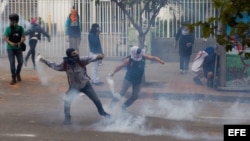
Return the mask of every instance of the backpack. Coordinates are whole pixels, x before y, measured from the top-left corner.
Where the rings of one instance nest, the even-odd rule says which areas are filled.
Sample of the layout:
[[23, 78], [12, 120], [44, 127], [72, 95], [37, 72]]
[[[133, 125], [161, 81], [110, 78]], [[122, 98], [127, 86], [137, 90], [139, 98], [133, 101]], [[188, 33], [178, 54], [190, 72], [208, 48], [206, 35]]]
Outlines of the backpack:
[[16, 43], [20, 42], [22, 35], [22, 29], [19, 25], [17, 29], [16, 27], [14, 30], [11, 28], [10, 27], [11, 31], [11, 32], [9, 36], [9, 40], [12, 42]]
[[[15, 27], [14, 31], [11, 27], [10, 30], [11, 28], [11, 32], [9, 36], [9, 40], [12, 42], [16, 43], [20, 42], [22, 35], [22, 29], [19, 25], [17, 29]], [[21, 47], [22, 51], [25, 51], [26, 49], [26, 44], [25, 43], [21, 43]]]

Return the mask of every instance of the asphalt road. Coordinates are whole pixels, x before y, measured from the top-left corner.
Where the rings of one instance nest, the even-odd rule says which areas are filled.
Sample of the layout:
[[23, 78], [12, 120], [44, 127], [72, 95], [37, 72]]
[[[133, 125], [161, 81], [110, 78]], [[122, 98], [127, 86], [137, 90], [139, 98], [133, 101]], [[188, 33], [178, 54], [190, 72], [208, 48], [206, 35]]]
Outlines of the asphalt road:
[[[175, 99], [168, 97], [155, 97], [150, 94], [157, 93], [170, 93], [185, 94], [190, 93], [195, 94], [199, 93], [203, 90], [208, 94], [213, 95], [219, 93], [206, 88], [199, 88], [191, 83], [185, 83], [187, 88], [191, 87], [196, 89], [187, 89], [184, 91], [177, 87], [172, 87], [175, 83], [177, 79], [170, 79], [177, 76], [166, 76], [166, 82], [162, 77], [162, 73], [156, 73], [154, 77], [150, 76], [146, 77], [154, 84], [160, 83], [161, 85], [153, 85], [143, 88], [142, 92], [148, 96], [141, 96], [126, 112], [122, 112], [120, 108], [120, 103], [112, 109], [108, 108], [110, 97], [102, 95], [100, 97], [105, 109], [112, 115], [110, 119], [106, 119], [99, 116], [96, 109], [91, 101], [84, 95], [76, 97], [72, 105], [72, 120], [73, 124], [69, 126], [63, 125], [63, 96], [67, 88], [67, 83], [65, 74], [46, 69], [34, 71], [31, 65], [23, 68], [22, 76], [23, 81], [13, 86], [9, 85], [10, 80], [10, 76], [6, 59], [1, 61], [0, 82], [0, 141], [118, 141], [179, 141], [223, 141], [223, 128], [225, 124], [250, 124], [249, 103], [244, 102], [212, 100], [213, 99]], [[102, 80], [105, 80], [107, 72], [119, 62], [117, 62], [106, 67], [102, 68], [101, 75]], [[106, 83], [102, 86], [94, 86], [97, 92], [106, 92], [110, 89]], [[124, 73], [115, 75], [116, 86], [117, 90]], [[191, 78], [193, 76], [182, 76], [177, 81], [188, 81], [187, 77]], [[234, 95], [231, 93], [224, 93], [224, 95]], [[178, 73], [170, 72], [174, 74]]]

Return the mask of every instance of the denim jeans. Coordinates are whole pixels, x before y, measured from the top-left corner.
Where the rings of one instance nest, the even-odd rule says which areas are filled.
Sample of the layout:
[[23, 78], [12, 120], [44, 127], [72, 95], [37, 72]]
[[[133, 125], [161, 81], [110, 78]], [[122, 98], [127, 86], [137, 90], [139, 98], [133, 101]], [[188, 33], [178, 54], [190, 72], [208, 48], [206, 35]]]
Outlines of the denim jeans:
[[188, 70], [189, 69], [190, 57], [191, 56], [186, 56], [182, 55], [181, 57], [180, 55], [180, 69], [183, 70]]
[[68, 90], [64, 99], [64, 107], [65, 119], [69, 118], [71, 117], [70, 112], [70, 107], [74, 98], [78, 93], [79, 95], [79, 92], [82, 92], [88, 96], [95, 105], [97, 109], [99, 114], [101, 115], [105, 115], [106, 113], [103, 108], [102, 104], [93, 88], [91, 84], [89, 83], [91, 82], [87, 82], [86, 86], [83, 88], [79, 90], [77, 89], [71, 88]]
[[[15, 80], [16, 76], [20, 76], [21, 68], [22, 70], [23, 60], [23, 53], [21, 49], [9, 49], [8, 51], [7, 49], [8, 55], [8, 56], [10, 64], [10, 68], [13, 80], [14, 78]], [[15, 61], [15, 56], [17, 60], [18, 65], [17, 63], [17, 67], [16, 68]]]
[[29, 39], [29, 44], [30, 48], [25, 58], [26, 63], [27, 62], [29, 58], [30, 54], [31, 56], [31, 57], [33, 65], [35, 65], [35, 55], [36, 51], [35, 53], [36, 46], [38, 41], [35, 39], [31, 39], [30, 41]]

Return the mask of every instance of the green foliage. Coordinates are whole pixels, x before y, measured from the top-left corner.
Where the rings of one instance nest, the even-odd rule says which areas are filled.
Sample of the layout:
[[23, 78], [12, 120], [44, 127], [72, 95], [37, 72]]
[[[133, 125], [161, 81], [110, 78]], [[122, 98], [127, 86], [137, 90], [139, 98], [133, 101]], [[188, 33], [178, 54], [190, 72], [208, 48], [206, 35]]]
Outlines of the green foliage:
[[[216, 39], [217, 41], [220, 45], [224, 45], [226, 49], [226, 51], [231, 51], [232, 47], [231, 43], [228, 37], [229, 36], [237, 36], [239, 42], [245, 47], [250, 47], [250, 41], [249, 34], [245, 34], [250, 31], [250, 23], [248, 22], [240, 21], [236, 21], [236, 17], [238, 19], [243, 17], [243, 12], [246, 12], [250, 17], [250, 4], [249, 0], [213, 0], [213, 5], [215, 8], [219, 13], [218, 17], [212, 17], [210, 18], [206, 21], [200, 21], [193, 24], [190, 26], [201, 26], [202, 28], [203, 33], [203, 37], [209, 37], [212, 33], [212, 35], [216, 35]], [[229, 35], [226, 34], [226, 26], [230, 26], [232, 29]], [[245, 53], [243, 49], [243, 51], [245, 54], [245, 56], [249, 58], [249, 53]], [[214, 26], [215, 24], [220, 25], [218, 30], [218, 26]]]

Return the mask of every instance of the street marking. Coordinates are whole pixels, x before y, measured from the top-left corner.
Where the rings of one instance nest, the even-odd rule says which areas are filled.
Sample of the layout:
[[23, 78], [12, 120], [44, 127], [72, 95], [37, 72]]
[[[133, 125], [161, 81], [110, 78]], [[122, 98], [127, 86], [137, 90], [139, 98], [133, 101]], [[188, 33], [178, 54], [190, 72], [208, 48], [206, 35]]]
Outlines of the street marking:
[[36, 135], [32, 134], [15, 134], [8, 133], [4, 134], [0, 134], [2, 136], [16, 137], [36, 137]]
[[236, 117], [217, 117], [213, 116], [215, 117], [209, 116], [201, 116], [198, 118], [207, 119], [216, 119], [229, 120], [250, 120], [250, 118]]

